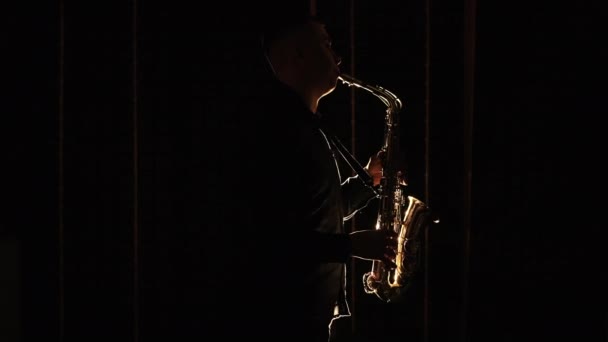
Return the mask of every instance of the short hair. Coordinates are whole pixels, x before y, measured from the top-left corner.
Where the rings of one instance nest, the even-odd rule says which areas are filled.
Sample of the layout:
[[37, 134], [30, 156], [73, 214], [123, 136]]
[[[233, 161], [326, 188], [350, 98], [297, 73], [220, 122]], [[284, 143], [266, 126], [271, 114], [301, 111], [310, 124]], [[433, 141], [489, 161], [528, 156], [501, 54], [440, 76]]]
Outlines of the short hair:
[[260, 36], [261, 44], [265, 52], [268, 52], [269, 48], [277, 41], [287, 36], [307, 24], [313, 22], [323, 22], [319, 17], [313, 15], [306, 11], [294, 11], [290, 13], [284, 13], [280, 16], [273, 18], [269, 18], [265, 20], [261, 28]]

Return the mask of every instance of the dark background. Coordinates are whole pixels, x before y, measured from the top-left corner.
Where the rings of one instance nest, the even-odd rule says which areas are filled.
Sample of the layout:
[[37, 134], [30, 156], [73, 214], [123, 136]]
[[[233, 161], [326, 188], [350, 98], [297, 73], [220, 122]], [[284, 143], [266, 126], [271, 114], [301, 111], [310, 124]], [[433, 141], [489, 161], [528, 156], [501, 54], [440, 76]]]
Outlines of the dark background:
[[[353, 317], [340, 328], [347, 337], [353, 329], [363, 342], [397, 337], [412, 341], [523, 341], [569, 338], [579, 341], [608, 341], [605, 199], [605, 73], [605, 9], [596, 2], [571, 2], [379, 1], [319, 1], [300, 1], [294, 5], [313, 9], [326, 20], [336, 48], [343, 57], [343, 70], [394, 92], [406, 104], [401, 117], [402, 150], [411, 194], [425, 201], [441, 219], [425, 235], [425, 264], [403, 302], [388, 305], [363, 292], [359, 278], [371, 265], [359, 261], [349, 264]], [[252, 31], [271, 5], [224, 3], [195, 4], [111, 1], [104, 4], [48, 2], [33, 6], [5, 4], [3, 25], [8, 44], [4, 46], [2, 114], [3, 171], [0, 228], [0, 335], [3, 341], [80, 340], [146, 340], [169, 336], [176, 321], [189, 314], [172, 312], [196, 293], [197, 261], [206, 256], [201, 232], [217, 210], [205, 196], [221, 187], [221, 181], [208, 178], [215, 163], [234, 161], [218, 147], [231, 142], [231, 120], [238, 97], [254, 95], [260, 71], [259, 42]], [[366, 94], [340, 87], [321, 103], [321, 112], [330, 113], [335, 129], [362, 163], [381, 145], [383, 106]], [[366, 229], [376, 217], [372, 206], [347, 225], [349, 229]], [[235, 195], [235, 216], [246, 195]]]

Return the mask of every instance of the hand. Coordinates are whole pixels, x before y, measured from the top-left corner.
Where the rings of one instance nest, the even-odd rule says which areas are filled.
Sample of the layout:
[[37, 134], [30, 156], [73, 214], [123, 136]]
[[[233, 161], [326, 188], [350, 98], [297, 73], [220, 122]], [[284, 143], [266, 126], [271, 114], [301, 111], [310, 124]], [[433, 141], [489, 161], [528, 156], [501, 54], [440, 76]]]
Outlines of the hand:
[[384, 262], [386, 266], [392, 269], [396, 267], [394, 260], [395, 260], [397, 248], [397, 234], [391, 231], [376, 229], [372, 230], [361, 230], [350, 233], [350, 235], [352, 246], [352, 256], [358, 258], [366, 260], [376, 260]]
[[372, 178], [373, 180], [373, 186], [376, 186], [380, 184], [383, 174], [383, 162], [385, 153], [381, 149], [377, 154], [370, 157], [366, 166], [365, 165], [365, 169]]
[[[373, 182], [373, 186], [378, 186], [382, 180], [383, 174], [383, 169], [385, 154], [386, 153], [382, 150], [377, 153], [377, 154], [370, 157], [366, 166], [365, 165], [365, 169], [372, 178]], [[397, 171], [397, 176], [399, 184], [403, 186], [407, 186], [407, 183], [404, 172], [400, 171]]]

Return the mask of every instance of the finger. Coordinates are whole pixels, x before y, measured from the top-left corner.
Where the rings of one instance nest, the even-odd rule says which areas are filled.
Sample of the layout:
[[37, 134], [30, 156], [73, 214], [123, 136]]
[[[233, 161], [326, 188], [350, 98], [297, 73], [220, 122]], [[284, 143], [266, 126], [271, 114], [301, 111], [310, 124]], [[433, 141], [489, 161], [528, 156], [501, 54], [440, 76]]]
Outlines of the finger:
[[397, 253], [394, 249], [390, 248], [387, 248], [385, 252], [384, 251], [384, 256], [389, 258], [390, 259], [395, 259], [396, 255], [397, 257]]
[[393, 258], [391, 258], [386, 255], [385, 254], [385, 258], [382, 261], [385, 265], [387, 267], [390, 269], [394, 269], [397, 267], [396, 263], [395, 263]]
[[397, 233], [392, 229], [385, 229], [384, 232], [385, 233], [387, 237], [393, 237], [397, 235]]
[[398, 241], [395, 237], [394, 239], [387, 240], [387, 243], [385, 247], [386, 249], [386, 251], [390, 252], [392, 255], [396, 255], [399, 246]]
[[398, 239], [398, 234], [395, 232], [391, 230], [387, 230], [386, 233], [385, 239], [392, 244], [392, 243], [396, 243], [397, 237]]

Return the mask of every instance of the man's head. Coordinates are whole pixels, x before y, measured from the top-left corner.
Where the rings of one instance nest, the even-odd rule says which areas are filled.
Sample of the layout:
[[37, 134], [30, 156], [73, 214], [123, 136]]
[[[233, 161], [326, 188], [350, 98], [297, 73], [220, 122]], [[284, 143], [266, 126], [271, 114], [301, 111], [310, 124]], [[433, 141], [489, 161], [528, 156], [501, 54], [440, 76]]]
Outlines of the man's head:
[[279, 80], [294, 89], [310, 107], [312, 111], [316, 111], [319, 99], [333, 91], [336, 87], [337, 79], [340, 73], [339, 66], [341, 59], [332, 49], [331, 38], [327, 32], [324, 24], [317, 18], [307, 15], [303, 15], [295, 17], [291, 17], [287, 20], [275, 21], [265, 30], [263, 39], [265, 52], [276, 76]]

